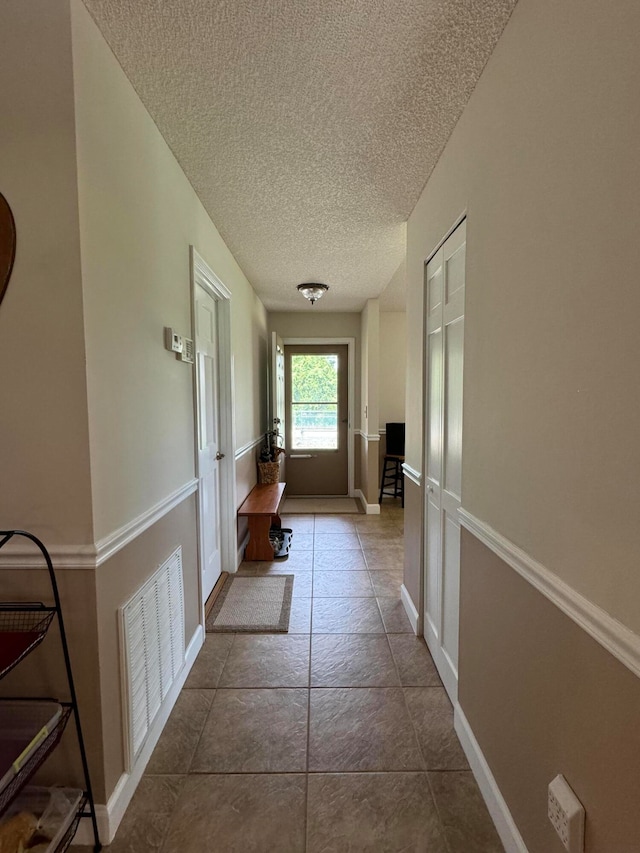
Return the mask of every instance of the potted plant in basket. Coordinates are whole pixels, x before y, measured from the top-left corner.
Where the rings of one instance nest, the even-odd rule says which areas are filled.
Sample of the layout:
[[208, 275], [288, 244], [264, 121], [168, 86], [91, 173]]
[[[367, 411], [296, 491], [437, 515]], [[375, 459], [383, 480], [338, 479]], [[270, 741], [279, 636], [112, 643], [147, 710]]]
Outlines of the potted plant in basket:
[[258, 479], [260, 483], [267, 484], [271, 484], [279, 482], [280, 473], [279, 456], [285, 453], [285, 449], [277, 444], [280, 435], [277, 430], [272, 430], [265, 433], [265, 442], [260, 452], [258, 464]]

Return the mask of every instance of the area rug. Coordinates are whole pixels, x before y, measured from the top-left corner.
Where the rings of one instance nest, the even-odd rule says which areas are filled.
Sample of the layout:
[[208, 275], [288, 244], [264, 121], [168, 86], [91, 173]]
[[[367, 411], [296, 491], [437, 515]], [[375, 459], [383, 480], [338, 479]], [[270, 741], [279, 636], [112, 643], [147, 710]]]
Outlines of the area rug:
[[234, 632], [243, 633], [270, 632], [279, 633], [288, 631], [294, 576], [288, 574], [259, 577], [240, 577], [232, 575], [227, 578], [219, 595], [206, 621], [206, 632]]
[[357, 501], [352, 498], [306, 498], [287, 498], [281, 510], [282, 514], [292, 514], [359, 513], [360, 509]]

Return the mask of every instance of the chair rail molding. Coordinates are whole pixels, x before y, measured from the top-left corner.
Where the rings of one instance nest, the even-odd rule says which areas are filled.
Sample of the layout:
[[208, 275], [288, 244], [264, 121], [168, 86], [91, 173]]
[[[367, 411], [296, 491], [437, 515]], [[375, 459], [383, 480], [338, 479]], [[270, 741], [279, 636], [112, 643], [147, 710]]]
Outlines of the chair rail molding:
[[380, 434], [378, 433], [372, 434], [368, 434], [364, 431], [360, 429], [355, 429], [354, 433], [361, 436], [363, 438], [368, 442], [380, 442]]
[[609, 652], [636, 675], [640, 677], [640, 636], [582, 595], [555, 574], [509, 540], [462, 507], [458, 512], [460, 524], [491, 550]]
[[405, 461], [402, 465], [403, 471], [406, 477], [417, 486], [421, 485], [422, 474], [407, 463]]
[[237, 460], [256, 447], [261, 444], [264, 440], [264, 434], [256, 438], [251, 440], [239, 448], [235, 452], [235, 459]]
[[[176, 490], [129, 522], [94, 544], [72, 545], [52, 545], [48, 547], [56, 571], [67, 570], [95, 570], [191, 495], [197, 491], [198, 479], [191, 479]], [[24, 545], [11, 542], [0, 553], [0, 569], [43, 569], [41, 554], [28, 544]]]

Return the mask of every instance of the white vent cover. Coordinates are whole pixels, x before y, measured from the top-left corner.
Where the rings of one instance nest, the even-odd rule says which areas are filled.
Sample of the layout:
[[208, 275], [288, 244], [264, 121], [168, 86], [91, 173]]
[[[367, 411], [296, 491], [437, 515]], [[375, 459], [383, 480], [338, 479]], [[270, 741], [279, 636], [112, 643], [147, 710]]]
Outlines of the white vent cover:
[[183, 341], [183, 347], [182, 351], [180, 355], [180, 359], [184, 362], [190, 363], [194, 363], [194, 342], [192, 339], [184, 338]]
[[182, 556], [180, 546], [144, 585], [120, 610], [121, 618], [122, 646], [124, 660], [123, 675], [127, 713], [128, 747], [128, 764], [130, 769], [142, 746], [153, 722], [176, 677], [184, 665], [185, 655]]

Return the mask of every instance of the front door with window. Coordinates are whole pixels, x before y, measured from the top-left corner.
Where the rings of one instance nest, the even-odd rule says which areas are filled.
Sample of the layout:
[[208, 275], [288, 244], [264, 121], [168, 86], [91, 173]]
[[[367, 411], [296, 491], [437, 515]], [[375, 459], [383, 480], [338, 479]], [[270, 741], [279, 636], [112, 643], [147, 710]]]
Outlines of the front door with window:
[[348, 494], [348, 345], [285, 345], [286, 448], [287, 452], [287, 493], [291, 496], [344, 496]]

